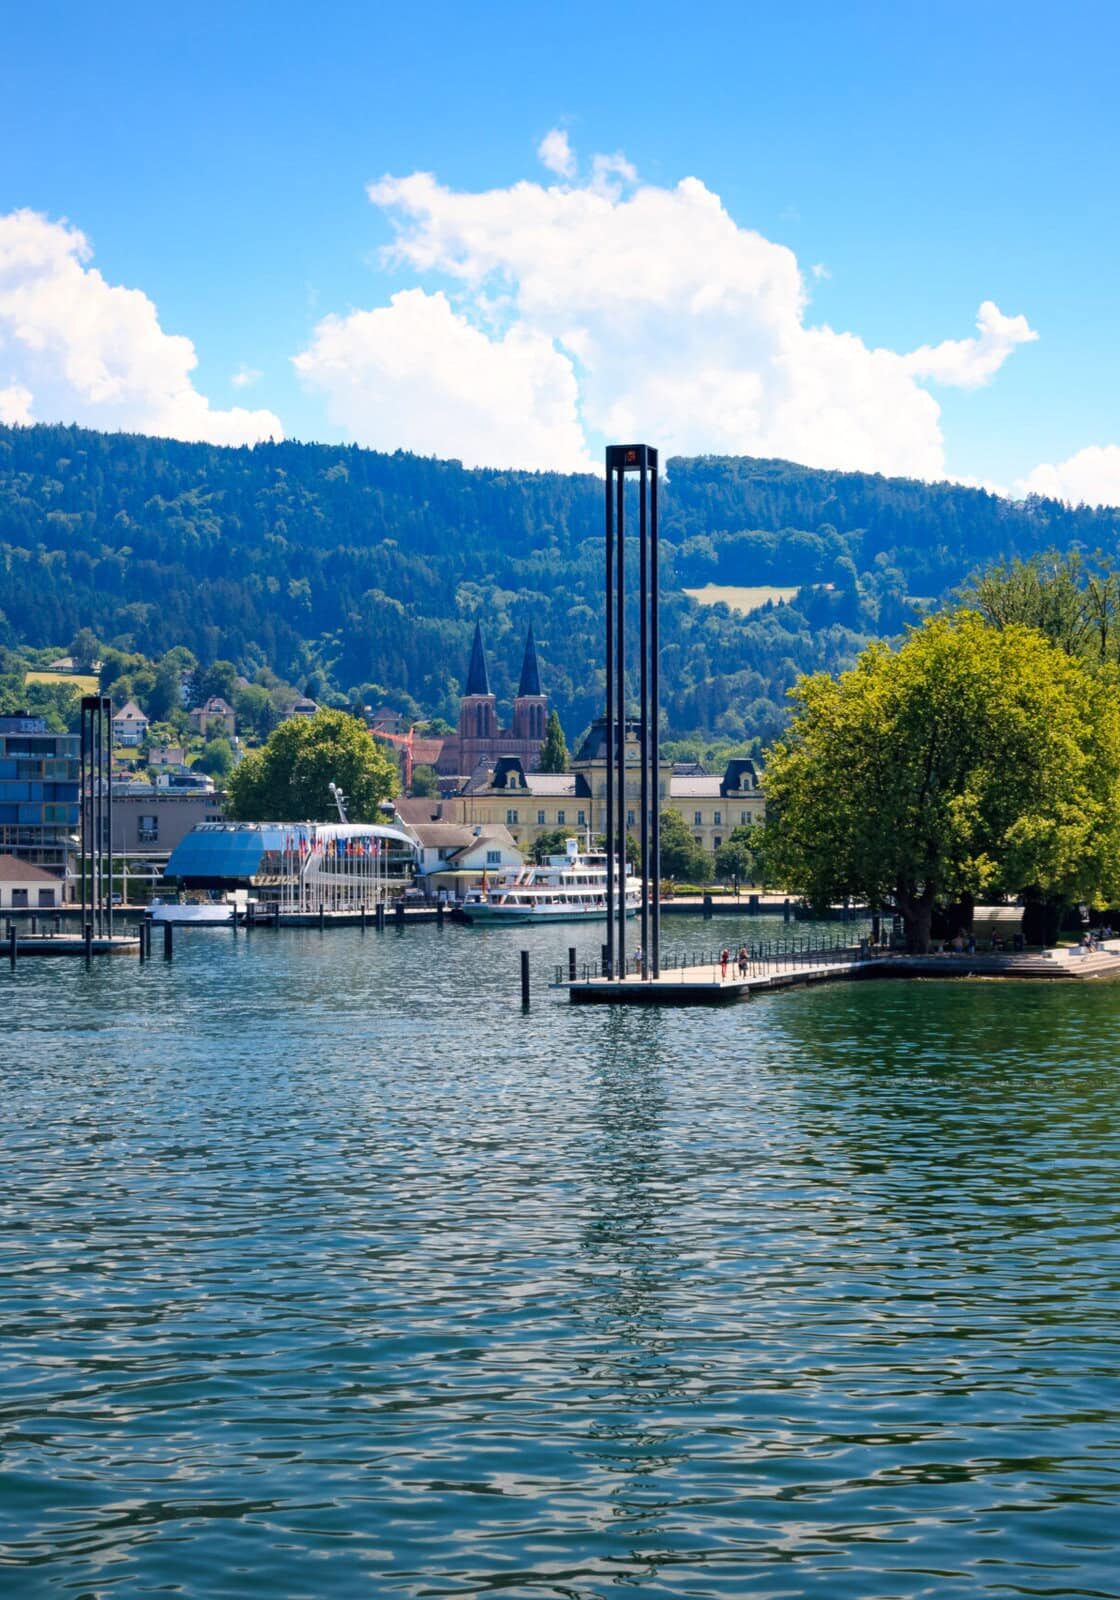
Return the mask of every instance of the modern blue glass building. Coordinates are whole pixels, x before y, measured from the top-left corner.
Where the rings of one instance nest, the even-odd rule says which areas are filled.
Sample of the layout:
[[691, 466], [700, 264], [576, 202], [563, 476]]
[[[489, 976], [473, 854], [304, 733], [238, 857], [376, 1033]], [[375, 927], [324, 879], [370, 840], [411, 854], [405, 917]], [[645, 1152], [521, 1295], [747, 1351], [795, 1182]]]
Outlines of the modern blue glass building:
[[32, 863], [65, 879], [69, 876], [76, 852], [79, 821], [79, 736], [50, 732], [44, 719], [24, 713], [0, 716], [0, 852]]
[[164, 874], [182, 889], [219, 891], [252, 890], [259, 899], [305, 910], [324, 904], [333, 909], [368, 903], [401, 890], [413, 877], [417, 856], [417, 842], [400, 827], [389, 823], [256, 823], [216, 822], [199, 824], [173, 849]]

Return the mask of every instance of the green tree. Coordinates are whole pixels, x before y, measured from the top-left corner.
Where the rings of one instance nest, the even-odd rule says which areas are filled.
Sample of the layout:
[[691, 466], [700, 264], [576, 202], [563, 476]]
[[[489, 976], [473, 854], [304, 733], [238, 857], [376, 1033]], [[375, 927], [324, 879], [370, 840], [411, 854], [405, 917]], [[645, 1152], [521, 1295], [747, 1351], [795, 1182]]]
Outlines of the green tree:
[[226, 660], [216, 660], [197, 675], [193, 686], [194, 694], [193, 704], [203, 705], [209, 698], [220, 697], [233, 707], [238, 691], [237, 678], [237, 670], [233, 662]]
[[540, 833], [533, 842], [532, 851], [534, 861], [541, 864], [548, 855], [564, 854], [566, 848], [566, 841], [570, 838], [580, 839], [581, 835], [577, 829], [573, 828], [559, 828]]
[[419, 764], [413, 768], [410, 793], [415, 797], [438, 797], [440, 790], [439, 778], [435, 768], [427, 764]]
[[258, 739], [266, 739], [281, 719], [268, 689], [259, 685], [251, 685], [238, 689], [231, 703], [236, 714], [239, 734], [247, 734]]
[[237, 820], [330, 820], [335, 813], [329, 786], [332, 781], [346, 793], [349, 819], [356, 821], [376, 820], [380, 802], [396, 794], [398, 781], [396, 762], [377, 745], [359, 720], [340, 710], [321, 710], [312, 717], [294, 717], [280, 724], [262, 748], [248, 754], [230, 776], [228, 813]]
[[101, 645], [89, 627], [84, 627], [76, 634], [69, 647], [68, 653], [73, 660], [75, 667], [80, 671], [88, 673], [101, 658]]
[[911, 950], [927, 950], [933, 906], [984, 894], [1027, 893], [1067, 899], [1112, 900], [1120, 889], [1120, 722], [1114, 685], [1032, 630], [1013, 623], [998, 630], [973, 611], [930, 618], [897, 649], [873, 644], [839, 680], [820, 675], [802, 679], [793, 693], [798, 711], [789, 730], [770, 749], [765, 780], [768, 808], [766, 844], [769, 873], [818, 905], [849, 895], [893, 904], [903, 918]]
[[689, 831], [683, 815], [677, 810], [671, 808], [662, 811], [660, 821], [660, 877], [676, 879], [685, 882], [709, 882], [711, 875], [711, 858]]
[[714, 853], [714, 868], [716, 877], [726, 882], [733, 879], [745, 882], [757, 881], [761, 876], [762, 835], [763, 825], [741, 824], [734, 827], [731, 833]]
[[233, 749], [228, 739], [224, 737], [216, 737], [207, 741], [201, 753], [194, 763], [196, 767], [217, 780], [224, 780], [233, 769], [234, 764]]
[[569, 763], [569, 755], [564, 733], [557, 711], [552, 709], [547, 721], [544, 741], [541, 748], [539, 760], [539, 771], [549, 773], [563, 773], [568, 771]]

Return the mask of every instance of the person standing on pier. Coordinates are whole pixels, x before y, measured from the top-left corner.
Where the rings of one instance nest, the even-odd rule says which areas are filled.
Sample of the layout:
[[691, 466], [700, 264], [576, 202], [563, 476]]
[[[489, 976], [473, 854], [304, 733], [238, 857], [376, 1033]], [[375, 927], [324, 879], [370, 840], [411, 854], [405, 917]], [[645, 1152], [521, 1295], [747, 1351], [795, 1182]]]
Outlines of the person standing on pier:
[[721, 951], [720, 957], [721, 975], [721, 981], [726, 981], [729, 958], [729, 950], [725, 946]]

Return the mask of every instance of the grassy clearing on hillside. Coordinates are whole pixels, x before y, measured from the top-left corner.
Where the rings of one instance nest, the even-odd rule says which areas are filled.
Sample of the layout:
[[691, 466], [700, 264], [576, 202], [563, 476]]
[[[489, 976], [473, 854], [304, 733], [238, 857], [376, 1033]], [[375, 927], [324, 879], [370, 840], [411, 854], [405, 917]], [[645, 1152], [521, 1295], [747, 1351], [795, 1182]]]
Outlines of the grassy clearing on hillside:
[[68, 685], [84, 696], [98, 693], [99, 681], [97, 675], [64, 673], [33, 669], [26, 672], [24, 680], [25, 684], [37, 683], [53, 685]]
[[687, 588], [683, 591], [702, 605], [725, 604], [732, 610], [746, 615], [760, 609], [768, 602], [792, 601], [798, 591], [798, 586], [729, 586], [710, 583], [701, 588]]

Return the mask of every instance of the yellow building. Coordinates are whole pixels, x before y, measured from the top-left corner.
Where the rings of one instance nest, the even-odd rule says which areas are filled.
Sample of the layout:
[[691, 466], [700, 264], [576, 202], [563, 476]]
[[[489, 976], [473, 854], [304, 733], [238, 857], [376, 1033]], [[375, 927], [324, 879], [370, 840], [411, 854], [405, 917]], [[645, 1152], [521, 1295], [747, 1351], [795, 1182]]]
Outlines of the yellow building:
[[[505, 825], [521, 850], [528, 855], [540, 834], [566, 828], [596, 837], [606, 832], [606, 722], [601, 718], [593, 726], [565, 774], [525, 772], [519, 760], [504, 758], [469, 781], [460, 792], [438, 803], [440, 819], [466, 824]], [[733, 759], [721, 777], [692, 766], [675, 770], [669, 762], [660, 764], [657, 803], [662, 811], [672, 808], [680, 811], [693, 837], [709, 853], [719, 848], [735, 826], [763, 820], [765, 805], [754, 763], [746, 759]], [[640, 830], [640, 794], [638, 729], [635, 723], [626, 724], [626, 804], [628, 824], [637, 834]]]

